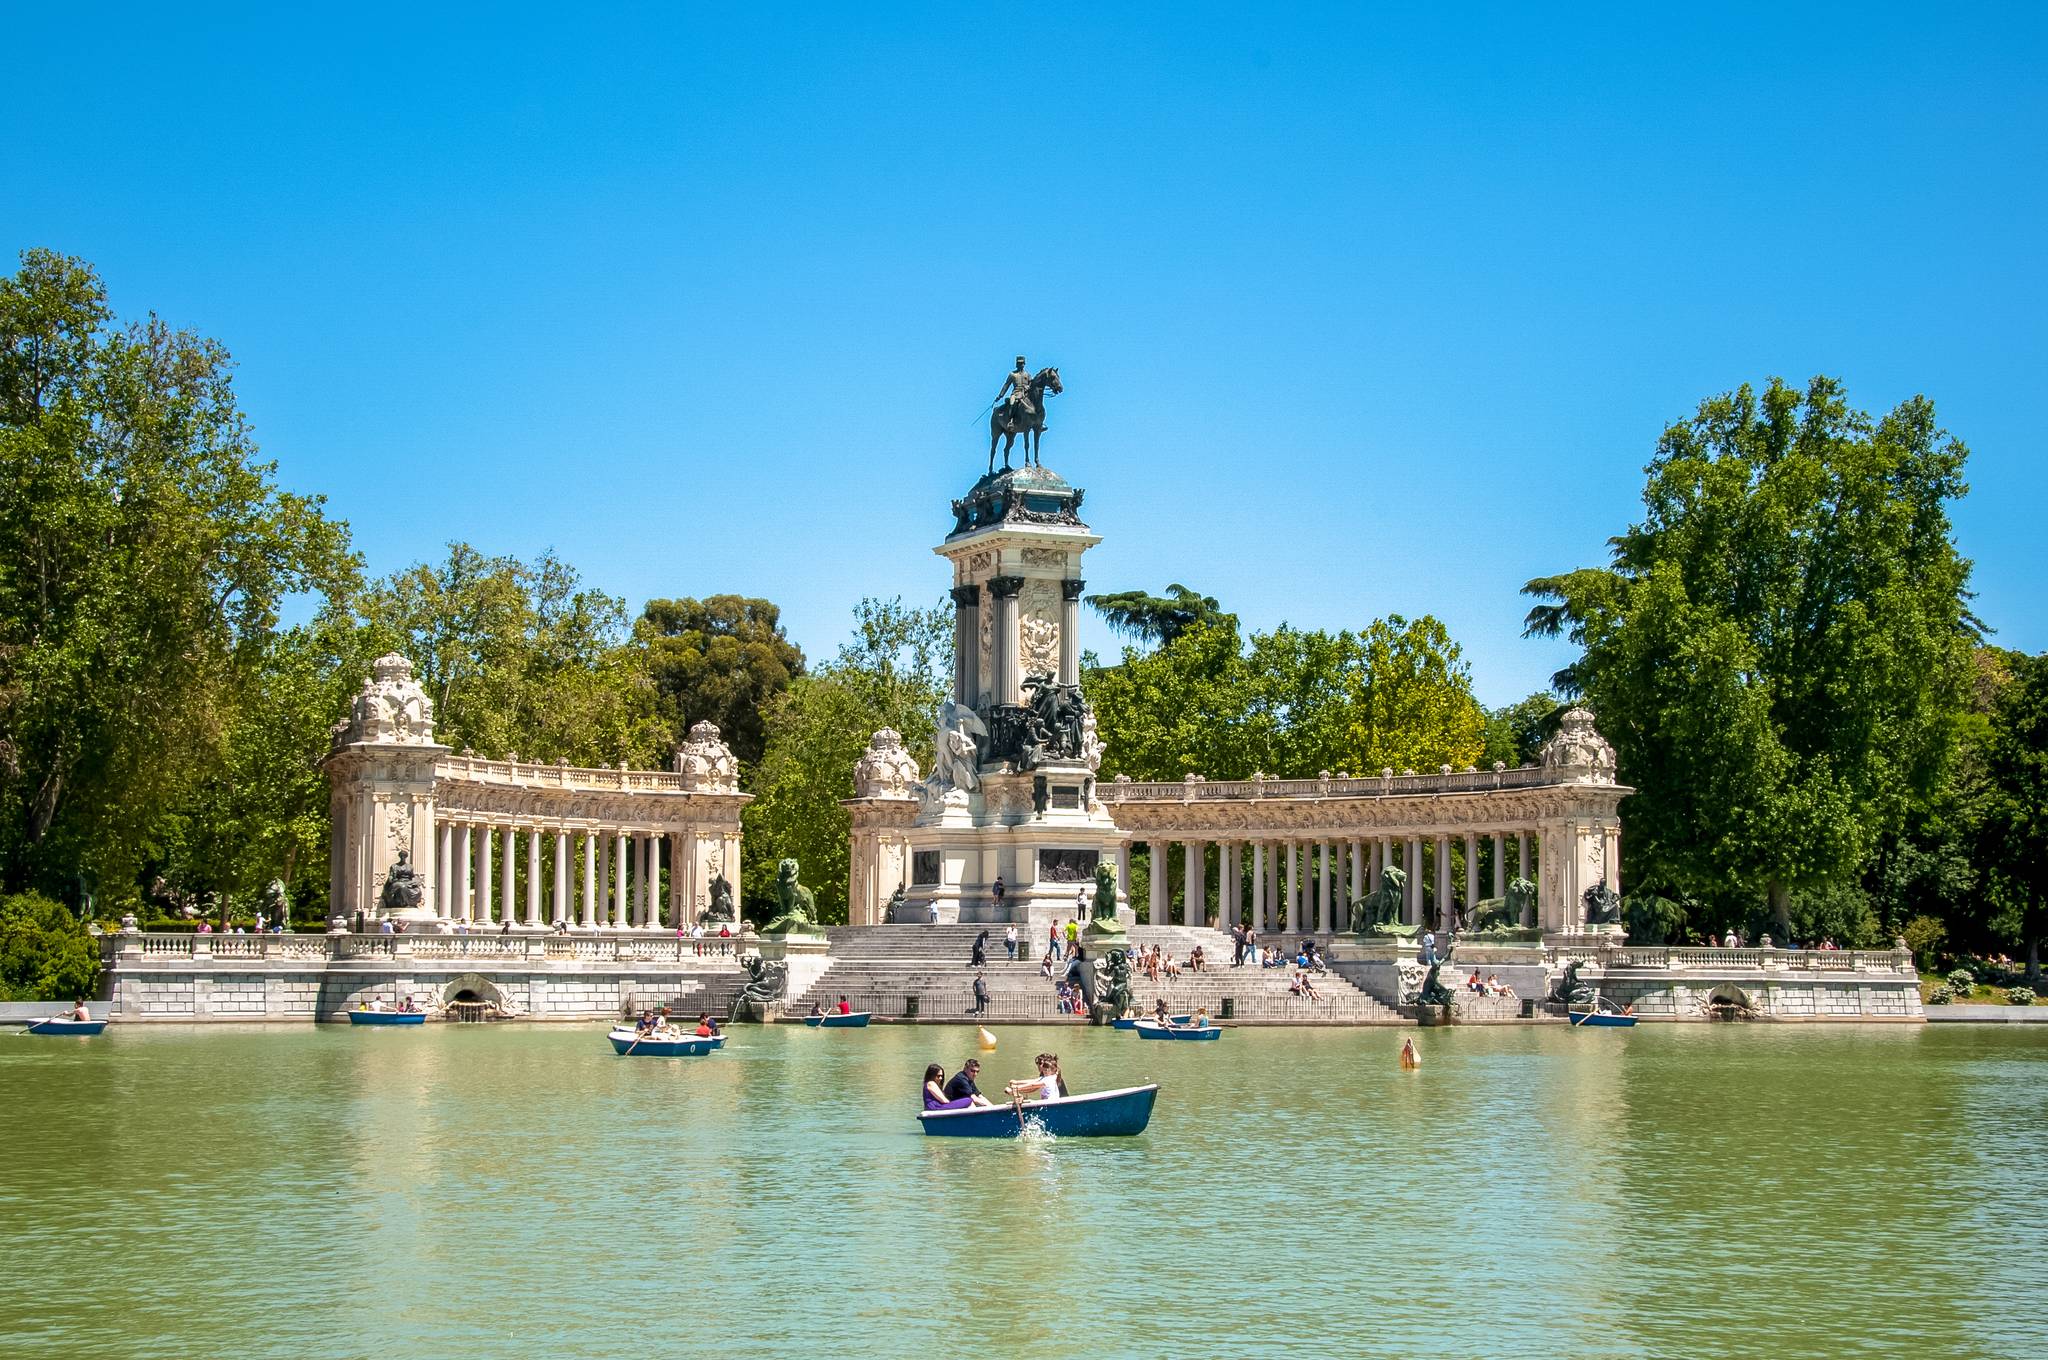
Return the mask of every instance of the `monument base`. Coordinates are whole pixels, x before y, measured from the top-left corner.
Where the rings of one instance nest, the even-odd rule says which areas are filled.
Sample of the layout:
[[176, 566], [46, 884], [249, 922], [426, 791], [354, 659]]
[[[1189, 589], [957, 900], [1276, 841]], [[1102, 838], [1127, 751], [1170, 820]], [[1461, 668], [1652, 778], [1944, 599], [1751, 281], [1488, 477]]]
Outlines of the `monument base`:
[[[1125, 838], [1094, 795], [1094, 774], [1083, 762], [1049, 763], [1029, 771], [996, 770], [983, 773], [976, 791], [952, 790], [925, 803], [905, 835], [911, 872], [905, 896], [913, 922], [935, 911], [940, 922], [1001, 926], [1015, 924], [1029, 936], [1089, 918], [1097, 864], [1117, 861]], [[1120, 897], [1117, 919], [1127, 927], [1135, 922], [1135, 914]], [[999, 878], [1005, 888], [999, 904], [994, 891]]]

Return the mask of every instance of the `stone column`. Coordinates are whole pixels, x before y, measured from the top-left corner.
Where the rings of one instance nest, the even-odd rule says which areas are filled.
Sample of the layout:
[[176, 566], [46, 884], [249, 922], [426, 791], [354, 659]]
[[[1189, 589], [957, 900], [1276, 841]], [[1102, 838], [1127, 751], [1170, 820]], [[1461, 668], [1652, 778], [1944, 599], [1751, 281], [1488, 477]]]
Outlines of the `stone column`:
[[560, 925], [569, 919], [570, 901], [570, 884], [569, 880], [571, 839], [567, 829], [558, 829], [555, 834], [555, 873], [552, 923]]
[[955, 677], [954, 696], [956, 702], [972, 707], [979, 703], [979, 609], [980, 589], [976, 584], [953, 587], [951, 594], [956, 607], [955, 628]]
[[439, 829], [435, 890], [435, 906], [437, 917], [445, 921], [451, 918], [455, 906], [453, 886], [455, 879], [453, 864], [454, 827], [444, 822]]
[[[1516, 876], [1524, 878], [1533, 883], [1537, 881], [1531, 856], [1530, 836], [1527, 830], [1521, 830], [1517, 836]], [[1538, 899], [1525, 909], [1524, 926], [1536, 927], [1540, 920], [1540, 892]]]
[[[686, 840], [672, 829], [664, 834], [668, 858], [667, 900], [669, 909], [667, 923], [668, 928], [687, 930], [692, 923], [692, 914], [688, 909], [687, 876], [686, 864], [688, 859]], [[866, 923], [877, 924], [880, 920], [880, 900], [878, 887], [876, 900], [871, 903]], [[876, 875], [879, 883], [881, 853], [878, 842], [876, 858]]]
[[1609, 888], [1619, 897], [1621, 893], [1621, 864], [1619, 847], [1620, 827], [1611, 825], [1605, 828], [1603, 834], [1603, 863]]
[[493, 843], [492, 830], [488, 825], [479, 827], [476, 842], [476, 904], [475, 923], [487, 926], [494, 922], [492, 877], [492, 863]]
[[1171, 924], [1167, 919], [1169, 898], [1168, 891], [1169, 865], [1167, 855], [1167, 842], [1155, 840], [1148, 843], [1149, 865], [1149, 924], [1156, 926]]
[[1376, 837], [1371, 844], [1368, 871], [1368, 893], [1377, 892], [1381, 885], [1383, 871], [1390, 858], [1390, 843], [1387, 837]]
[[593, 900], [594, 924], [601, 927], [610, 923], [610, 893], [612, 878], [610, 835], [598, 831], [593, 837], [596, 845], [597, 867], [596, 885]]
[[500, 875], [501, 892], [500, 897], [502, 917], [506, 922], [517, 921], [517, 832], [514, 827], [508, 826], [503, 829], [502, 864]]
[[659, 837], [652, 833], [642, 835], [641, 871], [637, 897], [640, 918], [638, 924], [651, 930], [660, 924], [657, 885], [659, 869]]
[[1291, 933], [1300, 929], [1298, 886], [1299, 878], [1299, 847], [1296, 841], [1289, 839], [1284, 844], [1282, 900], [1283, 904], [1282, 920], [1276, 920], [1276, 928]]
[[1061, 584], [1063, 602], [1060, 635], [1059, 682], [1064, 685], [1079, 685], [1079, 664], [1078, 625], [1080, 600], [1085, 587], [1084, 579], [1064, 579]]
[[1464, 876], [1465, 897], [1464, 901], [1468, 919], [1476, 919], [1476, 905], [1480, 898], [1481, 878], [1479, 868], [1478, 835], [1469, 831], [1464, 838], [1465, 871]]
[[528, 853], [527, 862], [526, 925], [537, 929], [542, 924], [541, 903], [542, 856], [541, 851], [542, 834], [538, 828], [530, 828], [527, 832]]
[[1492, 897], [1501, 898], [1505, 896], [1504, 835], [1498, 831], [1492, 834]]
[[1199, 842], [1191, 840], [1183, 843], [1184, 895], [1182, 925], [1195, 926], [1201, 923], [1202, 910], [1201, 901], [1201, 847]]
[[630, 869], [630, 834], [621, 828], [615, 832], [613, 852], [613, 897], [610, 923], [623, 928], [629, 923], [631, 874]]
[[1407, 875], [1405, 911], [1405, 921], [1409, 924], [1420, 925], [1422, 918], [1422, 899], [1423, 881], [1421, 869], [1422, 845], [1420, 836], [1411, 836], [1406, 839], [1403, 860], [1403, 867]]
[[1320, 899], [1316, 915], [1318, 932], [1329, 933], [1333, 928], [1334, 911], [1332, 861], [1332, 846], [1327, 840], [1319, 845], [1320, 867]]
[[1231, 924], [1241, 923], [1243, 916], [1242, 878], [1240, 861], [1241, 844], [1234, 840], [1221, 842], [1219, 853], [1219, 886], [1218, 909], [1219, 925], [1227, 930]]
[[1021, 678], [1018, 674], [1019, 652], [1018, 621], [1018, 595], [1024, 583], [1023, 576], [992, 576], [987, 583], [988, 592], [996, 599], [996, 621], [994, 631], [994, 668], [996, 672], [994, 692], [989, 698], [992, 703], [1011, 705], [1021, 703]]
[[1118, 846], [1116, 866], [1117, 882], [1120, 900], [1126, 904], [1130, 901], [1133, 842], [1125, 841]]
[[1440, 834], [1434, 841], [1434, 867], [1436, 882], [1436, 899], [1439, 924], [1448, 932], [1454, 919], [1452, 912], [1452, 889], [1453, 879], [1451, 866], [1450, 837]]
[[456, 854], [455, 877], [457, 893], [455, 901], [454, 919], [463, 922], [471, 920], [472, 904], [472, 885], [469, 870], [473, 860], [472, 834], [470, 825], [464, 822], [459, 829], [456, 842]]
[[1267, 860], [1266, 847], [1264, 841], [1255, 841], [1251, 843], [1252, 852], [1251, 895], [1251, 921], [1253, 929], [1263, 935], [1266, 929], [1266, 880]]

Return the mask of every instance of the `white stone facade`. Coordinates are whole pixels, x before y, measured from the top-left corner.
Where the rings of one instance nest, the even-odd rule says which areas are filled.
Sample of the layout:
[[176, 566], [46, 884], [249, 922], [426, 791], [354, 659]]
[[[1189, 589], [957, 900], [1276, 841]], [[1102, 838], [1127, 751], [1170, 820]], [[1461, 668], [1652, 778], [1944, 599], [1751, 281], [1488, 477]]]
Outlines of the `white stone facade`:
[[[671, 771], [587, 768], [460, 756], [433, 741], [433, 710], [405, 658], [392, 654], [379, 660], [323, 762], [331, 786], [330, 914], [359, 923], [394, 917], [423, 930], [450, 930], [510, 924], [514, 930], [673, 929], [693, 923], [710, 904], [712, 878], [722, 872], [737, 892], [741, 841], [740, 812], [750, 798], [737, 789], [737, 763], [712, 724], [699, 722], [676, 751]], [[410, 909], [387, 909], [382, 893], [403, 853], [420, 889], [420, 902]]]

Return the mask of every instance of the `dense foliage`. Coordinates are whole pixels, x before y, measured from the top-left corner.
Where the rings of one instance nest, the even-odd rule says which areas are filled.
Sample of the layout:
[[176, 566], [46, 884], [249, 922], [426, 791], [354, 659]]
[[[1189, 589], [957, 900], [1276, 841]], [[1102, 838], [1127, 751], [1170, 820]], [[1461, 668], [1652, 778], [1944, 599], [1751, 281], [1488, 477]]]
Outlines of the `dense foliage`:
[[1468, 668], [1440, 622], [1428, 616], [1411, 622], [1398, 616], [1371, 622], [1361, 633], [1279, 629], [1241, 641], [1233, 625], [1195, 625], [1149, 653], [1126, 647], [1120, 665], [1092, 669], [1084, 678], [1105, 742], [1103, 777], [1127, 774], [1136, 779], [1178, 779], [1191, 772], [1213, 779], [1244, 779], [1256, 773], [1289, 777], [1313, 776], [1320, 771], [1359, 773], [1473, 764], [1484, 754], [1488, 716], [1472, 696]]
[[[1917, 397], [1877, 420], [1849, 407], [1837, 383], [1818, 377], [1803, 393], [1778, 382], [1717, 397], [1665, 432], [1648, 467], [1644, 519], [1613, 540], [1613, 564], [1532, 581], [1531, 634], [1568, 637], [1584, 651], [1555, 681], [1564, 693], [1590, 702], [1637, 793], [1626, 806], [1636, 882], [1707, 898], [1764, 894], [1781, 930], [1795, 932], [1794, 891], [1820, 892], [1855, 879], [1881, 842], [1938, 788], [1954, 747], [1975, 630], [1964, 606], [1969, 565], [1952, 544], [1947, 504], [1963, 493], [1964, 448], [1937, 426], [1932, 403]], [[1857, 914], [1834, 902], [1814, 905], [1815, 921], [1844, 922]]]
[[[199, 909], [248, 917], [269, 880], [286, 882], [300, 923], [325, 917], [327, 789], [316, 763], [376, 655], [405, 652], [436, 705], [441, 740], [488, 756], [659, 766], [694, 721], [714, 721], [740, 757], [749, 806], [741, 891], [758, 916], [778, 859], [796, 857], [827, 921], [844, 919], [850, 771], [874, 730], [892, 726], [927, 765], [935, 707], [950, 681], [951, 610], [864, 600], [851, 638], [827, 664], [809, 669], [769, 601], [733, 596], [650, 600], [638, 616], [551, 555], [520, 562], [456, 542], [443, 557], [365, 583], [345, 526], [317, 498], [280, 490], [236, 403], [226, 351], [157, 319], [120, 323], [89, 265], [31, 250], [0, 294], [0, 891], [0, 993], [55, 998], [90, 989], [97, 965], [87, 919]], [[1477, 704], [1460, 650], [1436, 619], [1392, 616], [1337, 634], [1283, 627], [1246, 637], [1218, 601], [1180, 585], [1090, 597], [1131, 646], [1083, 675], [1106, 747], [1103, 775], [1164, 779], [1356, 773], [1532, 761], [1566, 702], [1589, 702], [1637, 793], [1627, 803], [1630, 935], [1646, 942], [1738, 929], [1853, 946], [1904, 936], [1925, 968], [1970, 962], [1953, 993], [2020, 980], [2004, 950], [2021, 949], [2035, 987], [2048, 912], [2048, 660], [1979, 644], [1948, 519], [1966, 457], [1920, 398], [1872, 420], [1826, 380], [1718, 396], [1664, 434], [1648, 467], [1644, 518], [1615, 539], [1611, 564], [1532, 582], [1531, 632], [1570, 637], [1582, 652], [1547, 691], [1491, 713]]]

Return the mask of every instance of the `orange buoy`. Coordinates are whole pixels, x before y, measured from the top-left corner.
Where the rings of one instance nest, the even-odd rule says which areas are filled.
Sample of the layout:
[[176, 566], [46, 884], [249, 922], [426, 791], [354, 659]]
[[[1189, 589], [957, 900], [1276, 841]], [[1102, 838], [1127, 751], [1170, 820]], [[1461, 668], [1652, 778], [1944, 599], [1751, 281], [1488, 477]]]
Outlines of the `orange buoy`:
[[983, 1051], [994, 1051], [997, 1046], [996, 1036], [985, 1027], [978, 1027], [978, 1046]]

